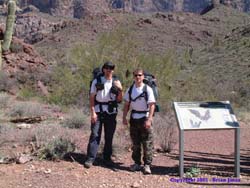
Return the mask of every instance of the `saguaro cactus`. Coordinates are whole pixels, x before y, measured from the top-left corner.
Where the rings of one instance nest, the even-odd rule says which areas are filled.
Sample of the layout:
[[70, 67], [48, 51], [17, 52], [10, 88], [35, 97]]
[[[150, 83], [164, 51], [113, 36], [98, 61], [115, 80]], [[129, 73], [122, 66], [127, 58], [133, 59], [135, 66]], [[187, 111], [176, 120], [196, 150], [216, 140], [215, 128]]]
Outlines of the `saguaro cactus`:
[[[15, 0], [9, 0], [8, 5], [8, 13], [6, 21], [6, 27], [4, 36], [4, 40], [2, 41], [0, 39], [0, 70], [2, 70], [2, 51], [7, 51], [9, 50], [12, 39], [13, 32], [14, 28], [15, 16], [16, 8], [16, 4]], [[3, 42], [3, 44], [1, 43]]]
[[4, 37], [3, 45], [2, 47], [3, 51], [8, 51], [10, 47], [11, 42], [14, 28], [15, 16], [16, 8], [16, 4], [15, 0], [9, 0], [8, 5], [8, 13], [6, 23], [6, 27]]

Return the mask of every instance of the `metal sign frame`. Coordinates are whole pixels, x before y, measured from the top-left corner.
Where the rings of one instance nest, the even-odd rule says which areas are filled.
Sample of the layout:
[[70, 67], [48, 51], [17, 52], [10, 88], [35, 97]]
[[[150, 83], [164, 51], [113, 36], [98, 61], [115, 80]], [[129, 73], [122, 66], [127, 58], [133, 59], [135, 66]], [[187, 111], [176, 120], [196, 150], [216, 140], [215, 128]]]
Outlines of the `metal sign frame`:
[[[234, 114], [231, 106], [229, 101], [222, 101], [218, 102], [174, 102], [173, 105], [178, 125], [179, 131], [179, 173], [180, 177], [184, 177], [184, 131], [197, 130], [203, 130], [234, 129], [235, 131], [234, 146], [235, 160], [234, 164], [235, 168], [235, 175], [236, 177], [240, 177], [240, 127]], [[182, 113], [179, 107], [183, 108], [187, 108], [189, 109], [191, 113], [193, 113], [200, 118], [201, 120], [198, 125], [202, 125], [202, 120], [205, 118], [201, 118], [199, 114], [197, 115], [197, 110], [200, 110], [198, 109], [209, 111], [207, 110], [214, 111], [218, 114], [219, 113], [223, 112], [226, 117], [226, 121], [225, 121], [223, 126], [219, 125], [206, 126], [202, 127], [203, 126], [197, 126], [193, 127], [189, 125], [190, 126], [186, 126], [187, 122], [183, 120]], [[196, 111], [192, 110], [193, 107]], [[211, 116], [208, 118], [212, 118]], [[220, 123], [223, 121], [219, 121]], [[206, 118], [205, 121], [207, 120]]]

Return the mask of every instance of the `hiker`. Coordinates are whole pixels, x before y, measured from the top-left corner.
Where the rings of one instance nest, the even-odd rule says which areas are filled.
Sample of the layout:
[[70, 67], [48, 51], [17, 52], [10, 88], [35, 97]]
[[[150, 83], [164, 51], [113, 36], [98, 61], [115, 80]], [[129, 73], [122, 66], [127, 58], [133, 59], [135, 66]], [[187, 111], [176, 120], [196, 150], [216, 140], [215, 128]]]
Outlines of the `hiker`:
[[143, 158], [144, 166], [143, 170], [144, 174], [151, 174], [151, 170], [150, 167], [152, 162], [153, 154], [153, 129], [152, 124], [153, 116], [155, 108], [155, 99], [152, 88], [147, 85], [143, 83], [144, 73], [143, 69], [139, 68], [133, 72], [134, 82], [132, 86], [127, 90], [124, 97], [125, 101], [123, 112], [123, 124], [128, 126], [128, 122], [126, 118], [129, 109], [131, 109], [130, 122], [129, 120], [130, 126], [130, 134], [132, 142], [132, 157], [134, 164], [130, 166], [130, 171], [137, 171], [141, 170], [141, 145], [143, 148]]
[[90, 93], [90, 100], [91, 122], [91, 133], [87, 149], [87, 159], [84, 164], [85, 168], [90, 168], [95, 160], [98, 150], [101, 138], [102, 128], [104, 126], [104, 132], [105, 136], [104, 137], [105, 141], [103, 153], [104, 164], [111, 167], [115, 163], [111, 160], [112, 150], [112, 142], [116, 127], [116, 120], [118, 103], [122, 101], [122, 86], [120, 81], [114, 77], [113, 73], [116, 66], [111, 62], [105, 62], [102, 68], [103, 74], [94, 79], [91, 84]]

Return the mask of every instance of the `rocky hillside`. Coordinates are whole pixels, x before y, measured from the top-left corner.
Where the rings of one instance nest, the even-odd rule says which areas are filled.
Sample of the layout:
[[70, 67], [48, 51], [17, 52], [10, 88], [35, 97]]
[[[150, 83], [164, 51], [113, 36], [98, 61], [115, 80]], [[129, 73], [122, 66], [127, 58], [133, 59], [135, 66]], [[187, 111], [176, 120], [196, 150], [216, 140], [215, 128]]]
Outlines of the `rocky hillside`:
[[[106, 1], [97, 0], [93, 2], [89, 1], [85, 1], [88, 13], [93, 11], [99, 14], [86, 14], [83, 19], [79, 19], [56, 16], [41, 12], [32, 5], [20, 11], [17, 15], [15, 31], [15, 36], [22, 39], [26, 42], [34, 45], [39, 54], [43, 59], [49, 70], [57, 64], [62, 65], [73, 61], [80, 62], [94, 63], [103, 61], [102, 57], [97, 56], [85, 57], [83, 53], [72, 55], [79, 45], [82, 49], [86, 47], [91, 48], [92, 52], [99, 51], [103, 42], [113, 41], [110, 47], [121, 39], [121, 43], [116, 45], [124, 47], [116, 57], [121, 57], [125, 56], [129, 58], [133, 55], [137, 58], [138, 54], [155, 54], [160, 55], [168, 53], [173, 57], [173, 61], [181, 67], [181, 73], [188, 74], [188, 77], [181, 75], [176, 80], [179, 84], [167, 83], [171, 86], [177, 85], [176, 91], [181, 94], [187, 93], [187, 91], [179, 92], [181, 87], [188, 90], [191, 94], [186, 97], [193, 97], [193, 93], [202, 82], [202, 86], [213, 85], [209, 76], [215, 74], [212, 78], [216, 78], [216, 86], [223, 82], [224, 89], [232, 91], [231, 93], [237, 93], [232, 98], [242, 97], [241, 104], [247, 99], [248, 101], [250, 91], [241, 89], [247, 86], [248, 79], [243, 78], [244, 75], [237, 75], [238, 79], [237, 83], [233, 81], [229, 84], [225, 84], [229, 79], [234, 78], [234, 73], [227, 74], [223, 68], [219, 75], [215, 73], [228, 62], [242, 62], [248, 66], [249, 58], [247, 46], [248, 47], [249, 42], [242, 39], [242, 35], [232, 32], [237, 28], [242, 28], [249, 24], [249, 15], [232, 8], [221, 5], [217, 2], [216, 6], [210, 11], [202, 15], [185, 12], [168, 12], [130, 13], [117, 11], [107, 12], [109, 8]], [[200, 75], [199, 67], [206, 67], [202, 70], [209, 70], [210, 74], [205, 74], [193, 81], [192, 76], [196, 74], [192, 69], [197, 69]], [[217, 95], [221, 89], [219, 87], [215, 91], [210, 87], [213, 99], [223, 99], [224, 96]], [[240, 37], [236, 42], [225, 41], [226, 37], [232, 36], [230, 34], [236, 35]], [[63, 8], [67, 8], [71, 1], [61, 1], [54, 5], [57, 7], [60, 3]], [[14, 70], [22, 70], [23, 62], [15, 65], [10, 63], [10, 68], [14, 66]], [[123, 50], [132, 49], [134, 53], [131, 56], [126, 53], [122, 54]], [[45, 75], [42, 81], [49, 86], [49, 77]], [[241, 73], [243, 66], [237, 66], [235, 73]], [[15, 45], [13, 49], [19, 53], [23, 48], [19, 49], [19, 45]], [[46, 69], [41, 62], [36, 65], [42, 65], [40, 70]], [[183, 99], [183, 96], [177, 96], [182, 100], [190, 100], [190, 98]], [[106, 56], [102, 54], [104, 57], [114, 58], [113, 55]], [[151, 6], [149, 1], [143, 1], [149, 3], [145, 7]], [[100, 38], [105, 34], [108, 38]], [[231, 49], [235, 49], [230, 57]], [[194, 84], [188, 85], [195, 82], [199, 85], [194, 86]], [[45, 3], [50, 1], [35, 1]], [[1, 20], [1, 26], [6, 25]], [[125, 62], [131, 62], [131, 58]], [[41, 78], [35, 78], [37, 82]], [[4, 57], [9, 59], [10, 55]], [[85, 78], [86, 83], [87, 82], [89, 78]], [[121, 62], [122, 58], [116, 61]], [[239, 86], [236, 89], [233, 85]], [[248, 75], [250, 73], [246, 72], [244, 74]], [[203, 79], [207, 81], [205, 85]], [[204, 96], [202, 92], [199, 95]], [[110, 34], [115, 36], [107, 36]], [[126, 47], [126, 44], [131, 46]], [[35, 73], [35, 76], [40, 75]], [[198, 98], [191, 98], [195, 100]]]
[[[222, 4], [233, 7], [241, 11], [248, 12], [250, 11], [250, 4], [249, 0], [177, 0], [143, 0], [145, 1], [137, 0], [97, 0], [93, 1], [89, 0], [19, 0], [19, 4], [21, 8], [26, 7], [30, 5], [37, 7], [40, 11], [54, 15], [66, 17], [82, 18], [89, 14], [93, 14], [100, 12], [108, 12], [115, 9], [120, 9], [129, 12], [149, 12], [160, 11], [164, 12], [171, 11], [179, 11], [199, 13], [209, 10], [218, 4]], [[6, 0], [0, 0], [1, 5]]]

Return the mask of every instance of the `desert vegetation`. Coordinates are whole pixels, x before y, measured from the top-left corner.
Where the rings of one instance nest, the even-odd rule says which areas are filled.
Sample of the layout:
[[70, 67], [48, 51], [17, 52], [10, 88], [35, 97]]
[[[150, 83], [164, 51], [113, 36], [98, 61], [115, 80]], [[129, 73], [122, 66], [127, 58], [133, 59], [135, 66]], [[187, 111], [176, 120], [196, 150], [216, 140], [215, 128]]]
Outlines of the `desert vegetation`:
[[[10, 61], [14, 56], [24, 51], [28, 52], [28, 67], [36, 66], [36, 61], [30, 60], [31, 47], [24, 46], [23, 43], [11, 43], [9, 52], [3, 57], [4, 70], [0, 71], [0, 163], [25, 163], [31, 160], [42, 160], [42, 162], [66, 160], [82, 163], [85, 156], [90, 131], [89, 112], [89, 90], [93, 69], [100, 66], [106, 61], [112, 61], [116, 66], [115, 73], [122, 83], [124, 88], [128, 88], [132, 83], [132, 72], [135, 68], [140, 67], [156, 76], [159, 93], [158, 102], [162, 111], [155, 114], [153, 124], [154, 128], [155, 148], [154, 157], [161, 156], [161, 160], [178, 160], [176, 147], [178, 135], [177, 123], [172, 107], [172, 101], [230, 101], [239, 120], [248, 125], [250, 118], [249, 112], [250, 106], [250, 76], [249, 61], [250, 36], [249, 15], [219, 6], [204, 15], [197, 15], [189, 13], [157, 13], [135, 14], [117, 12], [101, 13], [78, 20], [66, 20], [60, 17], [60, 24], [49, 22], [49, 26], [55, 29], [51, 32], [44, 35], [41, 41], [37, 42], [34, 47], [43, 59], [41, 63], [43, 72], [38, 72], [34, 69], [29, 69], [21, 63], [17, 66]], [[113, 143], [114, 152], [113, 157], [128, 161], [131, 148], [129, 129], [121, 124], [121, 112], [123, 103], [119, 104], [118, 124]], [[203, 175], [202, 166], [196, 165], [186, 169], [186, 177], [195, 177]], [[164, 174], [164, 169], [156, 161], [155, 173]], [[174, 165], [165, 169], [167, 174], [177, 171]], [[44, 18], [52, 18], [48, 15], [39, 14], [41, 24], [45, 23]], [[100, 148], [99, 159], [103, 148], [103, 141]], [[42, 83], [43, 91], [38, 85], [38, 81]], [[248, 158], [246, 149], [244, 163]], [[82, 165], [80, 169], [82, 177]], [[163, 179], [157, 179], [160, 183]]]

